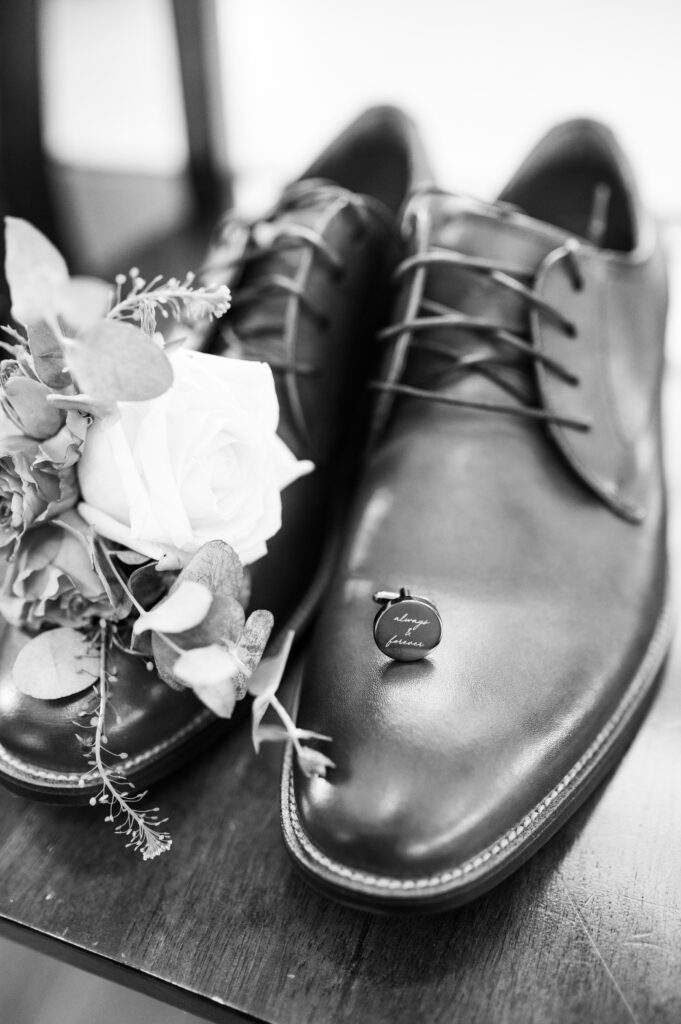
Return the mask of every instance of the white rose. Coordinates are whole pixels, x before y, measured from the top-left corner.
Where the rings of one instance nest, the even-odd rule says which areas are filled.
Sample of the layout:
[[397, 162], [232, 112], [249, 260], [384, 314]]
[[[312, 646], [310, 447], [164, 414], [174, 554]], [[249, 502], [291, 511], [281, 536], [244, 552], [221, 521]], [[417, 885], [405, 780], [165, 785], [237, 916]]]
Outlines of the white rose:
[[276, 434], [279, 410], [271, 369], [265, 364], [226, 358], [180, 349], [171, 356], [175, 382], [165, 394], [146, 402], [118, 402], [119, 413], [93, 422], [77, 469], [83, 501], [78, 510], [100, 535], [161, 561], [163, 568], [180, 567], [204, 542], [218, 538], [230, 544], [246, 565], [266, 554], [266, 542], [281, 528], [281, 490], [314, 468], [311, 462], [299, 461]]

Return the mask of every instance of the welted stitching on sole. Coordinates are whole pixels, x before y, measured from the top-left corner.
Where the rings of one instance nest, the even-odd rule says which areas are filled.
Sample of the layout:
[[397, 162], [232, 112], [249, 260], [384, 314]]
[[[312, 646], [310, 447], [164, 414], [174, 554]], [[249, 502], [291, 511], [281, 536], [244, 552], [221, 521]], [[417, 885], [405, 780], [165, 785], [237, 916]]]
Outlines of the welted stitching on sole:
[[[117, 764], [116, 769], [124, 772], [138, 767], [145, 764], [181, 741], [188, 735], [201, 727], [214, 717], [210, 712], [204, 711], [174, 734], [145, 751]], [[82, 779], [87, 779], [92, 776], [92, 771], [85, 772], [61, 773], [38, 768], [9, 753], [6, 749], [0, 745], [0, 768], [4, 764], [19, 771], [26, 776], [50, 783], [77, 783]]]
[[671, 639], [671, 615], [668, 600], [666, 597], [663, 610], [635, 681], [613, 715], [584, 753], [555, 787], [519, 822], [481, 852], [457, 867], [439, 874], [410, 879], [403, 879], [372, 874], [348, 867], [329, 857], [315, 846], [304, 831], [298, 815], [293, 782], [292, 747], [289, 743], [285, 753], [284, 780], [282, 807], [285, 837], [291, 850], [295, 853], [290, 833], [308, 856], [321, 867], [347, 881], [353, 881], [382, 891], [411, 893], [436, 888], [464, 877], [500, 855], [546, 812], [555, 800], [598, 753], [654, 678], [661, 664]]

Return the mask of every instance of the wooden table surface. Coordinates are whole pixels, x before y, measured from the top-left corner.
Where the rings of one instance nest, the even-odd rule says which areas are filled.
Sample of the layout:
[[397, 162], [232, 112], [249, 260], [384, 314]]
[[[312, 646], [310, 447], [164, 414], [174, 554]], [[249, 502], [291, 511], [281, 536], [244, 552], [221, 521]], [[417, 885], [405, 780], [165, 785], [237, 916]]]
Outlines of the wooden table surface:
[[[467, 1024], [564, 1024], [640, 1022], [679, 1024], [681, 1016], [681, 634], [662, 676], [660, 690], [644, 724], [615, 773], [544, 849], [502, 886], [462, 910], [428, 918], [381, 918], [346, 909], [311, 893], [290, 866], [280, 838], [278, 803], [279, 752], [271, 749], [256, 759], [244, 726], [178, 776], [154, 788], [154, 799], [170, 817], [174, 841], [172, 853], [146, 864], [131, 854], [103, 821], [100, 809], [65, 809], [36, 804], [0, 791], [0, 931], [10, 937], [216, 1021], [253, 1020], [290, 1024], [460, 1022]], [[673, 501], [671, 541], [676, 593], [681, 569], [681, 373], [673, 349], [667, 396], [669, 478]]]

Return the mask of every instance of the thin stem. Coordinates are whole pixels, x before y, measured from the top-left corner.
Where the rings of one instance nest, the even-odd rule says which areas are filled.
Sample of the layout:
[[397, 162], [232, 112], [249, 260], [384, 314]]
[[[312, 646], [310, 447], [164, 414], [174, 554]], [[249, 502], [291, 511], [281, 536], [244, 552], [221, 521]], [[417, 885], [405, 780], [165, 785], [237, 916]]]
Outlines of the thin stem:
[[178, 300], [193, 299], [198, 295], [202, 297], [202, 292], [190, 288], [174, 287], [167, 287], [151, 292], [146, 289], [135, 292], [129, 295], [114, 306], [107, 315], [113, 318], [120, 317], [128, 312], [132, 312], [139, 304], [142, 299], [153, 298], [156, 303], [162, 304], [170, 300]]
[[165, 633], [161, 632], [157, 630], [152, 630], [156, 635], [160, 637], [179, 655], [184, 655], [187, 651], [181, 647], [176, 643]]
[[102, 545], [107, 555], [110, 566], [119, 583], [133, 604], [140, 614], [145, 614], [146, 610], [137, 600], [128, 585], [125, 579], [115, 566], [113, 559], [113, 552], [109, 549]]
[[[102, 545], [107, 554], [109, 562], [113, 572], [121, 586], [130, 599], [132, 603], [141, 615], [146, 614], [147, 610], [137, 601], [123, 576], [114, 565], [113, 558], [113, 552], [109, 549]], [[180, 655], [184, 654], [185, 650], [169, 638], [167, 634], [154, 630], [158, 636], [162, 637], [174, 651]]]
[[300, 742], [297, 735], [298, 731], [296, 726], [286, 709], [274, 694], [270, 698], [270, 706], [274, 709], [288, 733], [298, 756], [304, 756]]
[[[117, 789], [112, 780], [111, 770], [104, 762], [102, 755], [108, 694], [107, 656], [110, 637], [110, 624], [105, 620], [100, 618], [99, 629], [99, 638], [100, 644], [99, 657], [100, 679], [99, 706], [93, 748], [94, 765], [102, 785], [100, 799], [105, 802], [108, 795], [109, 809], [109, 820], [113, 822], [121, 814], [125, 815], [126, 823], [115, 829], [118, 833], [127, 827], [127, 835], [133, 836], [129, 844], [142, 851], [143, 860], [151, 859], [170, 849], [172, 841], [167, 833], [159, 832], [154, 826], [162, 824], [157, 817], [145, 820], [147, 812], [137, 813], [128, 800], [140, 800], [144, 793], [133, 798]], [[96, 798], [92, 798], [91, 803], [97, 803]], [[114, 814], [114, 806], [118, 808]]]
[[108, 624], [103, 618], [100, 622], [100, 649], [99, 654], [100, 676], [99, 708], [98, 712], [94, 746], [93, 750], [98, 772], [104, 786], [115, 796], [115, 791], [109, 782], [107, 771], [101, 756], [101, 748], [107, 699], [107, 673], [106, 664], [109, 636]]

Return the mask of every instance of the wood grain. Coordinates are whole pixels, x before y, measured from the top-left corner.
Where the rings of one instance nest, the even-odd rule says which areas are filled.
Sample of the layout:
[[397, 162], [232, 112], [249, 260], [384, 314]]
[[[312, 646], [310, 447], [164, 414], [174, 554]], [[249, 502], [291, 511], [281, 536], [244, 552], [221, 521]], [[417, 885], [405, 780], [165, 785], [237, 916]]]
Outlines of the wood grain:
[[[171, 854], [147, 865], [133, 858], [113, 837], [97, 811], [57, 809], [28, 803], [4, 793], [0, 797], [2, 818], [0, 904], [3, 916], [49, 938], [66, 958], [75, 946], [100, 959], [89, 966], [118, 981], [123, 977], [115, 964], [137, 971], [141, 989], [178, 1002], [178, 991], [162, 991], [156, 980], [204, 997], [210, 1004], [180, 1000], [184, 1008], [225, 1020], [219, 1005], [277, 1024], [348, 1021], [576, 1022], [669, 1021], [681, 1020], [681, 987], [678, 972], [681, 931], [679, 784], [681, 725], [679, 690], [674, 684], [680, 665], [674, 656], [652, 712], [614, 777], [522, 871], [494, 892], [461, 911], [432, 918], [398, 919], [372, 917], [327, 902], [307, 889], [289, 865], [278, 834], [278, 758], [271, 750], [256, 764], [245, 729], [193, 765], [185, 775], [156, 788], [157, 801], [171, 814], [174, 844]], [[83, 967], [83, 955], [71, 958]]]
[[[614, 774], [554, 839], [508, 882], [463, 910], [430, 918], [400, 919], [375, 917], [343, 908], [310, 892], [289, 865], [280, 839], [278, 816], [279, 754], [272, 749], [256, 760], [245, 727], [154, 792], [155, 801], [170, 815], [175, 844], [170, 854], [147, 865], [130, 854], [111, 833], [98, 809], [67, 810], [34, 804], [0, 793], [0, 919], [7, 934], [216, 1021], [250, 1019], [287, 1024], [336, 1024], [340, 1022], [465, 1024], [623, 1024], [677, 1024], [681, 1017], [681, 687], [681, 645], [675, 645], [647, 720]], [[669, 472], [673, 501], [672, 560], [677, 591], [681, 551], [681, 376], [675, 364], [668, 375]]]

